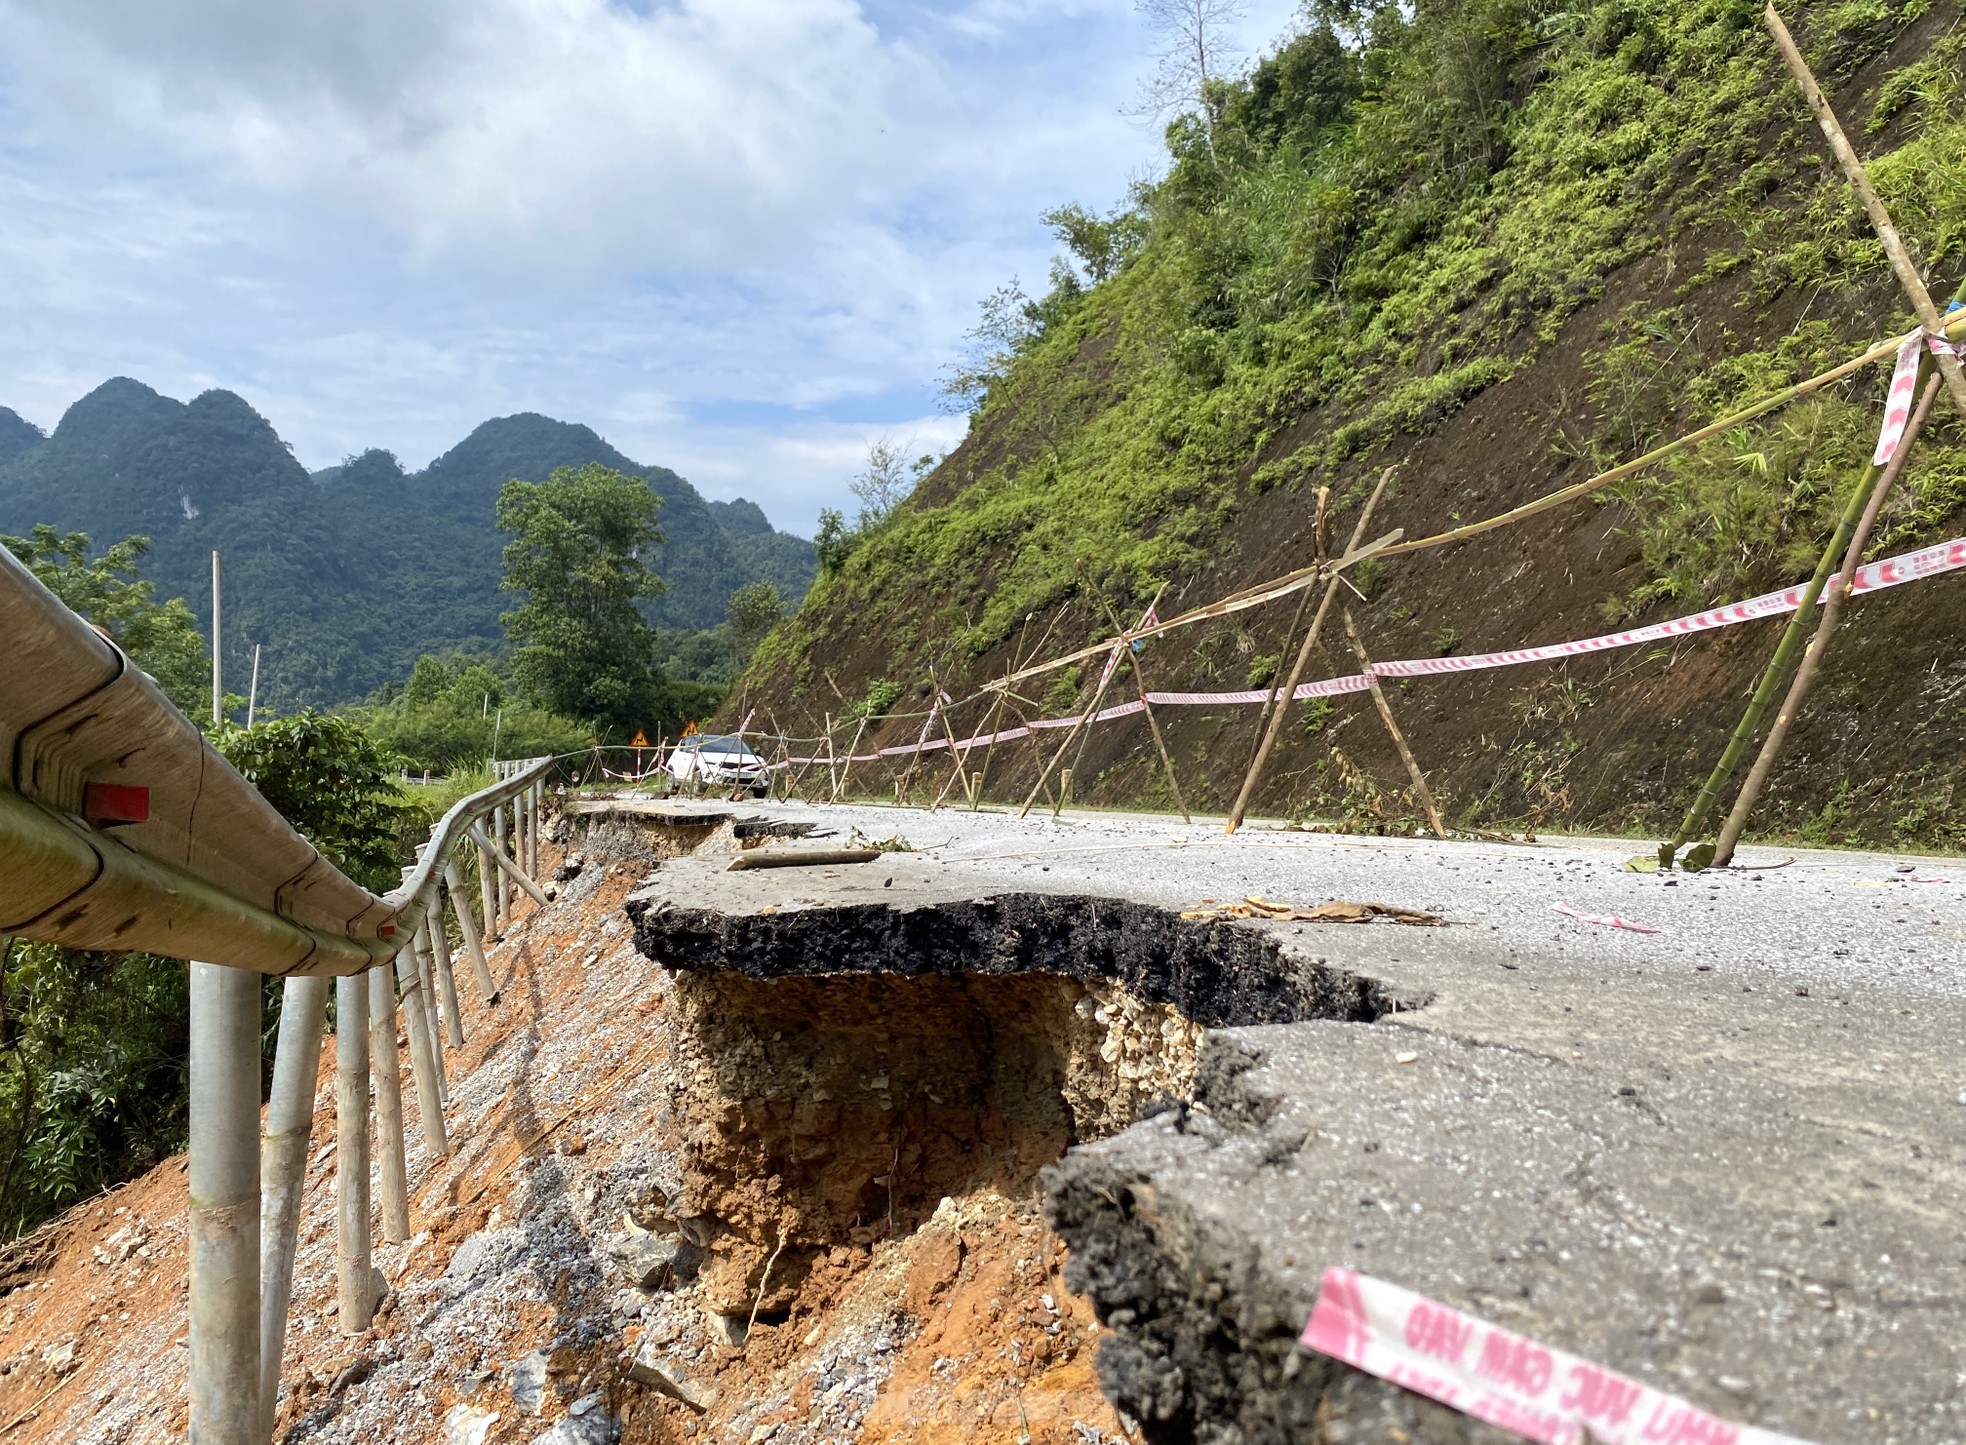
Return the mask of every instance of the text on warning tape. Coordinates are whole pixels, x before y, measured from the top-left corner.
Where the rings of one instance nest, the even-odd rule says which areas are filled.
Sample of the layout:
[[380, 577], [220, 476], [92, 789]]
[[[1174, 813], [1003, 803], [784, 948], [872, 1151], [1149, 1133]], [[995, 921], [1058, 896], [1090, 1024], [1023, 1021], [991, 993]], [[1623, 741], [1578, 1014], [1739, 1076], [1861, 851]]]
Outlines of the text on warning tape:
[[1574, 1355], [1541, 1344], [1399, 1286], [1334, 1267], [1325, 1272], [1319, 1297], [1301, 1338], [1304, 1345], [1529, 1440], [1554, 1445], [1764, 1445], [1802, 1445], [1794, 1437], [1723, 1420], [1694, 1405]]

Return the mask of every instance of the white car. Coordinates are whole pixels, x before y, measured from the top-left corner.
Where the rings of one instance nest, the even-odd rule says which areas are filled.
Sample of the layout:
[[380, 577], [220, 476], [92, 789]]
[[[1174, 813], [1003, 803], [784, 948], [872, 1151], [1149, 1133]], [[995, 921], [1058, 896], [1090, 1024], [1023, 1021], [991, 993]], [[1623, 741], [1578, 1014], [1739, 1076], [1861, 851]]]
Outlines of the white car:
[[755, 798], [764, 798], [769, 790], [769, 775], [765, 762], [737, 736], [694, 735], [681, 740], [671, 752], [665, 767], [678, 786], [694, 792], [726, 792], [739, 788], [749, 789]]

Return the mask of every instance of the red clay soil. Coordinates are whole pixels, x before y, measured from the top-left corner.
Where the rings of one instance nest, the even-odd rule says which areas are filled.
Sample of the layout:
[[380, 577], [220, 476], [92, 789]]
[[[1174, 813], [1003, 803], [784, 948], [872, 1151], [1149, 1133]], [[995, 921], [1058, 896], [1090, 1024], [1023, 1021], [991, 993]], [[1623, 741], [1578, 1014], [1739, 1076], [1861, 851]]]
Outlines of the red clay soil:
[[[579, 1444], [615, 1437], [625, 1441], [1020, 1441], [1064, 1445], [1126, 1438], [1091, 1375], [1095, 1321], [1059, 1282], [1063, 1249], [1040, 1222], [1033, 1192], [950, 1199], [924, 1227], [900, 1237], [841, 1242], [740, 1346], [684, 1295], [632, 1291], [607, 1253], [625, 1199], [661, 1198], [650, 1182], [674, 1173], [660, 1085], [669, 1049], [669, 980], [632, 950], [618, 910], [638, 868], [595, 864], [539, 917], [528, 905], [492, 958], [502, 1000], [489, 1008], [461, 974], [468, 1044], [449, 1058], [451, 1158], [430, 1161], [409, 1115], [413, 1239], [375, 1252], [392, 1290], [369, 1333], [347, 1338], [336, 1325], [333, 1268], [333, 1044], [323, 1050], [277, 1440]], [[176, 1441], [186, 1434], [185, 1164], [181, 1157], [65, 1216], [9, 1253], [0, 1273], [0, 1445]], [[717, 1395], [703, 1414], [631, 1378], [628, 1366], [643, 1332], [682, 1321], [705, 1344], [697, 1367]], [[540, 1380], [529, 1393], [522, 1380], [530, 1359]]]

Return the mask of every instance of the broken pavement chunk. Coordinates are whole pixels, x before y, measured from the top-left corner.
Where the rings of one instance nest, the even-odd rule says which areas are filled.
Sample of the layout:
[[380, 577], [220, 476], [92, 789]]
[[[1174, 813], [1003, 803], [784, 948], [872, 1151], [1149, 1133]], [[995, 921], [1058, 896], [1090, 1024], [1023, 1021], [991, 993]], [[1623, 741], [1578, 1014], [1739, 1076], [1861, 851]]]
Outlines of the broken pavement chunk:
[[1193, 921], [1214, 921], [1235, 918], [1317, 922], [1366, 923], [1378, 918], [1386, 918], [1396, 923], [1417, 926], [1439, 926], [1445, 921], [1436, 914], [1383, 903], [1334, 900], [1308, 908], [1296, 905], [1277, 903], [1258, 895], [1251, 895], [1239, 902], [1184, 910], [1179, 917]]
[[726, 872], [763, 868], [802, 866], [830, 866], [869, 862], [881, 856], [881, 850], [874, 848], [817, 849], [784, 846], [766, 846], [741, 853], [729, 863]]

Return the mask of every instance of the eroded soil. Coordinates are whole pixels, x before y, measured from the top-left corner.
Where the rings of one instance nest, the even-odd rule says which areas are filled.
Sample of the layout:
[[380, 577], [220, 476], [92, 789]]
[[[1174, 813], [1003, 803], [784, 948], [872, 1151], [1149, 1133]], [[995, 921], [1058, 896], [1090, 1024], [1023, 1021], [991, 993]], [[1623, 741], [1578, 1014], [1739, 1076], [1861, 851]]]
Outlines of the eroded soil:
[[[679, 985], [633, 950], [620, 902], [672, 842], [645, 835], [602, 846], [542, 914], [526, 905], [491, 959], [500, 1002], [488, 1006], [461, 975], [467, 1045], [450, 1056], [450, 1158], [432, 1161], [408, 1112], [413, 1237], [375, 1251], [391, 1290], [368, 1334], [347, 1338], [336, 1325], [333, 1270], [333, 1041], [324, 1046], [276, 1440], [580, 1444], [693, 1440], [1094, 1442], [1125, 1437], [1091, 1374], [1096, 1322], [1060, 1281], [1063, 1248], [1040, 1221], [1032, 1172], [1076, 1136], [1125, 1123], [1139, 1094], [1181, 1087], [1187, 1025], [1168, 1010], [1061, 980], [899, 981], [890, 996], [851, 998], [804, 979], [801, 992], [734, 997], [744, 980]], [[0, 1440], [15, 1443], [180, 1441], [187, 1426], [184, 1164], [179, 1158], [61, 1219], [0, 1266]], [[1120, 1067], [1151, 1036], [1168, 1044], [1166, 1063]], [[948, 1018], [959, 1021], [939, 1055], [917, 1046]]]

